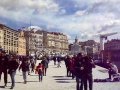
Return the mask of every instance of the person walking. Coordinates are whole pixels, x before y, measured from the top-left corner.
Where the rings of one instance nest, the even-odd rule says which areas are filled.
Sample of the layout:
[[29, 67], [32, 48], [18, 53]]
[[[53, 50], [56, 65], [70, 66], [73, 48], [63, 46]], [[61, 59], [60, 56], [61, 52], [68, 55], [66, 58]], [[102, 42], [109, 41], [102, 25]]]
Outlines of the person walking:
[[56, 58], [57, 60], [56, 56], [53, 57], [54, 65], [56, 65]]
[[67, 77], [71, 76], [70, 75], [70, 59], [71, 59], [69, 55], [67, 55], [64, 61], [65, 61], [66, 68], [67, 72]]
[[75, 69], [74, 74], [76, 77], [76, 90], [81, 90], [82, 86], [81, 79], [82, 73], [81, 69], [83, 68], [82, 65], [83, 67], [82, 62], [83, 57], [81, 53], [78, 53], [76, 59], [75, 57], [74, 66], [74, 71]]
[[12, 85], [11, 83], [11, 88], [9, 89], [13, 89], [15, 86], [15, 79], [16, 71], [19, 65], [18, 61], [17, 60], [16, 56], [11, 56], [9, 61], [8, 64], [8, 73], [10, 74]]
[[89, 90], [93, 90], [93, 81], [92, 68], [95, 68], [95, 65], [91, 57], [89, 56], [85, 56], [83, 59], [83, 63], [82, 61], [83, 65], [82, 63], [83, 67], [82, 70], [81, 83], [82, 85], [81, 86], [82, 88], [79, 90], [83, 90], [83, 85], [84, 86], [84, 90], [88, 90], [88, 84], [89, 86]]
[[27, 57], [24, 57], [24, 58], [19, 68], [19, 72], [21, 68], [22, 70], [22, 71], [24, 83], [25, 85], [27, 82], [27, 75], [29, 71], [29, 62]]
[[7, 73], [8, 65], [8, 56], [7, 56], [5, 51], [0, 51], [0, 82], [1, 80], [1, 76], [3, 72], [4, 74], [4, 87], [8, 86], [7, 85], [8, 73], [8, 71]]
[[62, 66], [60, 65], [61, 63], [61, 56], [59, 54], [57, 58], [58, 66], [57, 65], [58, 68]]
[[33, 57], [30, 58], [30, 62], [31, 66], [30, 64], [31, 68], [31, 73], [34, 72], [35, 66], [35, 61]]
[[49, 61], [48, 60], [46, 56], [44, 56], [42, 61], [40, 62], [42, 63], [44, 68], [43, 69], [43, 76], [46, 76], [46, 74], [48, 66]]
[[40, 64], [36, 67], [36, 73], [38, 73], [39, 78], [39, 82], [42, 82], [43, 78], [43, 71], [44, 67], [43, 67], [42, 63], [38, 63]]
[[76, 78], [75, 77], [75, 65], [76, 55], [73, 55], [72, 60], [71, 58], [71, 63], [70, 70], [72, 74], [72, 79]]

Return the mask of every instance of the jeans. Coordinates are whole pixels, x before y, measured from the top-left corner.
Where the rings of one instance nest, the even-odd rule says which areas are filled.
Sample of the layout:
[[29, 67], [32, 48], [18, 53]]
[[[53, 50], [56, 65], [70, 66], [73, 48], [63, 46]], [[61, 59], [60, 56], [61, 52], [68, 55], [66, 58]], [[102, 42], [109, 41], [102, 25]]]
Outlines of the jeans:
[[11, 87], [14, 87], [15, 85], [15, 79], [16, 71], [12, 71], [10, 74], [12, 84]]
[[25, 83], [27, 80], [27, 71], [23, 71], [22, 74], [23, 72], [23, 79]]
[[[83, 86], [84, 86], [84, 90], [88, 90], [87, 87], [88, 87], [89, 84], [89, 90], [92, 90], [93, 90], [93, 79], [92, 74], [89, 74], [84, 77], [84, 75], [81, 80], [81, 89], [79, 90], [83, 90]], [[87, 86], [87, 81], [88, 83], [88, 84]]]
[[78, 77], [76, 77], [76, 90], [80, 90], [81, 86], [80, 88], [81, 85], [80, 81], [81, 83], [81, 79]]
[[46, 76], [47, 68], [44, 68], [43, 71], [43, 75]]
[[6, 86], [7, 83], [7, 73], [8, 75], [7, 70], [2, 71], [1, 69], [0, 71], [0, 79], [1, 81], [1, 76], [3, 72], [4, 74], [4, 82]]
[[43, 73], [39, 74], [39, 81], [42, 81], [43, 77]]

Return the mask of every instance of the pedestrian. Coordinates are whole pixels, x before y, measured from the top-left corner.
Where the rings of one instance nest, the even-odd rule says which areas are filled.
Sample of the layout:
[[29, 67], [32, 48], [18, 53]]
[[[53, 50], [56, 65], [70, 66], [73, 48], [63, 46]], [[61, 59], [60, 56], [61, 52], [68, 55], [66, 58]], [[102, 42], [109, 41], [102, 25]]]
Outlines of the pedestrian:
[[47, 68], [48, 68], [48, 64], [49, 62], [46, 56], [43, 56], [43, 60], [40, 62], [42, 63], [44, 68], [43, 69], [43, 76], [46, 76]]
[[81, 69], [82, 73], [81, 78], [81, 89], [79, 90], [83, 90], [83, 86], [84, 86], [84, 90], [88, 90], [88, 84], [89, 86], [89, 90], [93, 90], [93, 81], [92, 68], [95, 68], [95, 65], [91, 57], [89, 56], [85, 56], [84, 58], [83, 56], [83, 61], [82, 62], [83, 68]]
[[78, 53], [76, 59], [75, 57], [74, 66], [74, 71], [75, 69], [74, 74], [76, 77], [76, 90], [81, 90], [82, 86], [81, 79], [82, 71], [81, 71], [83, 64], [82, 66], [82, 61], [83, 57], [81, 53]]
[[70, 65], [70, 71], [72, 75], [72, 79], [76, 78], [75, 77], [75, 67], [74, 69], [75, 66], [75, 62], [76, 56], [75, 54], [72, 58], [71, 56]]
[[56, 56], [53, 57], [54, 65], [56, 65], [56, 58], [57, 60]]
[[58, 66], [58, 68], [62, 66], [60, 65], [61, 63], [61, 58], [60, 54], [57, 58], [58, 64], [57, 68]]
[[7, 73], [8, 65], [8, 56], [7, 56], [5, 51], [0, 51], [0, 82], [1, 80], [1, 76], [3, 72], [4, 76], [4, 87], [8, 86], [7, 85], [8, 73], [8, 71]]
[[8, 73], [10, 74], [12, 85], [11, 83], [11, 88], [9, 89], [13, 89], [15, 86], [15, 79], [16, 71], [19, 65], [19, 63], [16, 57], [17, 56], [11, 56], [9, 61], [8, 64]]
[[21, 68], [22, 70], [22, 71], [24, 83], [25, 85], [27, 82], [27, 75], [29, 71], [29, 62], [27, 57], [24, 57], [24, 58], [19, 68], [19, 72]]
[[67, 76], [70, 76], [70, 61], [71, 59], [69, 55], [67, 55], [65, 59], [65, 63], [67, 72]]
[[31, 67], [30, 57], [28, 56], [26, 56], [27, 62], [29, 66], [28, 71], [28, 75], [30, 75], [31, 71], [30, 73], [31, 69], [30, 71]]
[[42, 82], [43, 78], [43, 71], [44, 67], [43, 67], [42, 63], [38, 63], [40, 64], [36, 67], [36, 71], [38, 74], [39, 78], [39, 82]]
[[31, 57], [30, 60], [31, 68], [31, 72], [34, 72], [35, 66], [35, 61], [33, 57]]

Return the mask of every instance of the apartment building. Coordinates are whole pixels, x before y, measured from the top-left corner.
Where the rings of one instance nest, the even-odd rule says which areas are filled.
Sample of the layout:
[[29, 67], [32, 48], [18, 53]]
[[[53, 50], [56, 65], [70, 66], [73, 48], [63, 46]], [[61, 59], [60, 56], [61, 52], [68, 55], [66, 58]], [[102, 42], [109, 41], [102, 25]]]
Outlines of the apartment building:
[[45, 44], [44, 42], [45, 49], [48, 53], [49, 54], [63, 54], [68, 52], [68, 41], [67, 36], [62, 33], [56, 32], [45, 32], [44, 35], [45, 36], [44, 39]]
[[42, 52], [43, 48], [43, 32], [40, 30], [36, 30], [36, 28], [31, 28], [31, 30], [27, 30], [23, 32], [25, 32], [26, 43], [26, 47], [27, 55], [35, 55], [39, 56]]
[[18, 55], [22, 55], [22, 56], [26, 55], [26, 43], [25, 34], [23, 30], [20, 30], [19, 32], [18, 45]]
[[19, 32], [18, 31], [6, 26], [2, 24], [0, 24], [0, 44], [1, 48], [2, 48], [8, 53], [13, 53], [17, 54], [18, 52], [18, 34]]
[[67, 36], [62, 33], [54, 32], [50, 32], [46, 31], [41, 28], [37, 26], [31, 26], [29, 27], [24, 29], [26, 41], [27, 48], [26, 46], [27, 55], [36, 55], [38, 56], [44, 54], [53, 54], [57, 53], [61, 54], [69, 52], [68, 51], [68, 41]]

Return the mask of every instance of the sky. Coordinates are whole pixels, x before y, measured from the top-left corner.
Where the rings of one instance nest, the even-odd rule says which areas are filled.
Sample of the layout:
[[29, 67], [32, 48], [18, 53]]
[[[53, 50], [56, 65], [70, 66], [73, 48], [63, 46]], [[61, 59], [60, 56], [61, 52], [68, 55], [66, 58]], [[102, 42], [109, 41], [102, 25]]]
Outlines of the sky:
[[[84, 41], [92, 39], [99, 41], [99, 35], [102, 34], [110, 33], [114, 32], [120, 32], [120, 0], [1, 0], [0, 5], [0, 23], [4, 24], [14, 29], [19, 29], [23, 27], [29, 27], [30, 25], [34, 26], [38, 26], [48, 31], [62, 32], [63, 33], [67, 35], [70, 42], [72, 42], [75, 38], [77, 36], [79, 40], [80, 41]], [[118, 34], [110, 36], [109, 37], [108, 39], [120, 39], [120, 34], [118, 33]]]

